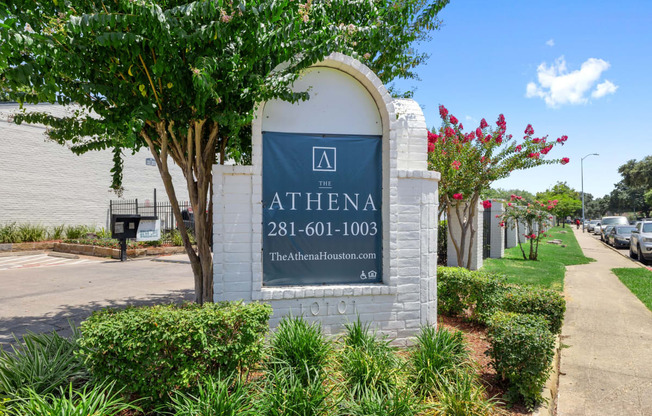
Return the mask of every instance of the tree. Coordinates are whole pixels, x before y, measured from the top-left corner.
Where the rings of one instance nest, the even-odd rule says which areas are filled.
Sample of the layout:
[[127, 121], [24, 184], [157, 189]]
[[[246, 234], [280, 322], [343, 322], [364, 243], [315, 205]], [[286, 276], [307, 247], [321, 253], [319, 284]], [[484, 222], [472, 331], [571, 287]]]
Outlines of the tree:
[[[256, 104], [277, 98], [293, 102], [310, 98], [307, 92], [293, 92], [292, 85], [301, 71], [334, 51], [350, 53], [369, 63], [385, 81], [396, 77], [413, 78], [412, 68], [421, 63], [423, 55], [406, 53], [413, 44], [439, 25], [436, 14], [449, 1], [423, 0], [359, 2], [354, 0], [300, 1], [287, 0], [219, 1], [157, 0], [128, 1], [15, 0], [0, 7], [0, 89], [18, 103], [48, 102], [77, 107], [74, 116], [56, 117], [42, 113], [18, 113], [14, 121], [48, 125], [48, 137], [80, 154], [93, 150], [111, 149], [114, 156], [113, 189], [121, 190], [123, 152], [148, 148], [154, 157], [165, 186], [194, 275], [196, 302], [213, 301], [213, 274], [209, 240], [212, 232], [212, 165], [230, 159], [239, 164], [250, 158], [250, 126]], [[168, 169], [171, 162], [177, 164], [184, 174], [194, 215], [197, 252], [192, 248]]]
[[[560, 163], [565, 164], [569, 162], [568, 158], [545, 160], [546, 156], [556, 145], [565, 143], [567, 136], [563, 136], [554, 141], [547, 142], [547, 137], [533, 137], [534, 131], [531, 125], [526, 126], [524, 140], [517, 144], [511, 135], [506, 135], [506, 121], [502, 114], [498, 117], [496, 129], [491, 129], [484, 118], [475, 131], [464, 133], [462, 124], [441, 105], [439, 111], [443, 122], [437, 133], [428, 132], [429, 169], [441, 172], [441, 179], [439, 184], [440, 214], [446, 211], [450, 222], [456, 216], [461, 230], [460, 236], [454, 236], [449, 226], [449, 233], [456, 252], [458, 264], [462, 265], [466, 252], [472, 247], [477, 230], [473, 226], [473, 219], [477, 214], [478, 203], [482, 191], [488, 189], [494, 181], [509, 176], [513, 171], [526, 169], [545, 164]], [[472, 256], [468, 256], [466, 267], [470, 267]]]
[[652, 189], [652, 156], [648, 156], [639, 161], [631, 159], [619, 167], [618, 171], [621, 175], [623, 179], [615, 185], [614, 191], [612, 191], [610, 208], [620, 212], [626, 211], [641, 212], [644, 217], [648, 217], [652, 209], [652, 205], [648, 203], [645, 197], [646, 192]]
[[561, 220], [565, 228], [565, 219], [570, 216], [572, 217], [576, 217], [580, 215], [582, 206], [580, 193], [577, 191], [569, 187], [566, 182], [557, 182], [553, 187], [545, 191], [536, 194], [536, 199], [549, 206], [554, 201], [554, 207], [550, 210], [557, 218], [558, 224]]
[[596, 218], [600, 218], [606, 214], [609, 208], [609, 196], [594, 199], [588, 202], [585, 201], [585, 217], [591, 219]]
[[[557, 204], [554, 200], [547, 204], [537, 201], [534, 203], [529, 203], [525, 206], [509, 202], [505, 208], [505, 212], [502, 214], [500, 225], [503, 227], [515, 227], [518, 234], [522, 234], [529, 243], [529, 252], [527, 257], [520, 238], [517, 239], [524, 260], [538, 260], [538, 249], [541, 238], [546, 236], [545, 232], [552, 224], [552, 217], [550, 212], [554, 210]], [[520, 201], [521, 197], [513, 194], [511, 201]], [[519, 228], [523, 225], [524, 229]]]

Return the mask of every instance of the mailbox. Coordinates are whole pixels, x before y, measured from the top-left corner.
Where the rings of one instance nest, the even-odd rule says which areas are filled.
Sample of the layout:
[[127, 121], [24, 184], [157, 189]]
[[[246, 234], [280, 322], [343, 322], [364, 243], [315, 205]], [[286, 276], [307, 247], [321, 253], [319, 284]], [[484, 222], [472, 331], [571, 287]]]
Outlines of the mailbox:
[[113, 214], [111, 221], [111, 228], [112, 238], [121, 240], [128, 239], [135, 239], [137, 236], [137, 232], [141, 217], [140, 215], [128, 214]]

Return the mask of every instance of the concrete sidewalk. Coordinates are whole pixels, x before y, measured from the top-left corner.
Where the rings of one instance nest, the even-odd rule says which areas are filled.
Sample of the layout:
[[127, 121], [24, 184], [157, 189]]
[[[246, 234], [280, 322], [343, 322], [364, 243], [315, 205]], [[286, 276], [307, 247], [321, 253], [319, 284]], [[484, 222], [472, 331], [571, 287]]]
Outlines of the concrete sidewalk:
[[593, 258], [597, 261], [586, 265], [568, 266], [565, 281], [565, 294], [567, 301], [567, 310], [562, 333], [562, 345], [569, 346], [561, 350], [561, 358], [557, 412], [558, 416], [581, 415], [591, 416], [604, 415], [652, 415], [652, 314], [618, 279], [611, 271], [612, 268], [630, 267], [642, 267], [606, 247], [586, 233], [574, 230], [577, 239], [586, 256]]

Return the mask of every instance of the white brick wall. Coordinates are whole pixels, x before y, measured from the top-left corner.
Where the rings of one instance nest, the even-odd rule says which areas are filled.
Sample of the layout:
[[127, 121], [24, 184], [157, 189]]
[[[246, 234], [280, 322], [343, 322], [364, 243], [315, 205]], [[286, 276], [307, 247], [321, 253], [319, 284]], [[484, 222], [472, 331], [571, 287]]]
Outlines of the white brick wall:
[[456, 267], [460, 266], [465, 267], [467, 263], [467, 259], [471, 256], [470, 270], [477, 270], [481, 268], [483, 264], [482, 248], [483, 232], [483, 215], [484, 209], [481, 203], [478, 203], [477, 214], [473, 220], [472, 226], [475, 230], [475, 237], [473, 242], [473, 246], [469, 249], [469, 233], [468, 231], [465, 240], [466, 249], [462, 261], [462, 265], [458, 264], [455, 248], [450, 234], [454, 235], [457, 241], [461, 241], [461, 228], [457, 216], [457, 212], [453, 205], [448, 211], [448, 221], [449, 233], [447, 233], [448, 242], [447, 243], [447, 266]]
[[511, 248], [515, 247], [518, 243], [517, 238], [517, 233], [516, 226], [515, 222], [511, 221], [513, 222], [508, 222], [505, 224], [506, 234], [506, 240], [505, 247], [507, 248]]
[[[18, 110], [18, 104], [4, 103], [0, 105], [0, 195], [0, 223], [11, 222], [28, 222], [46, 225], [79, 224], [108, 227], [109, 200], [118, 198], [110, 189], [111, 181], [112, 155], [110, 151], [90, 152], [80, 156], [73, 154], [69, 149], [48, 140], [43, 125], [18, 125], [8, 122], [8, 116]], [[167, 198], [157, 167], [146, 165], [145, 160], [152, 155], [145, 149], [133, 155], [125, 151], [124, 174], [125, 199], [153, 200], [153, 189], [157, 189], [157, 199], [164, 202]], [[172, 174], [177, 194], [181, 200], [187, 200], [187, 189], [180, 169], [174, 169]], [[28, 111], [43, 111], [58, 115], [64, 115], [66, 110], [62, 106], [47, 105], [27, 106]]]
[[[260, 106], [253, 124], [253, 143], [252, 166], [214, 166], [215, 241], [214, 264], [215, 300], [258, 300], [270, 303], [275, 311], [270, 324], [274, 327], [286, 314], [303, 315], [309, 320], [320, 320], [326, 333], [333, 334], [339, 332], [345, 323], [359, 318], [373, 323], [376, 328], [405, 345], [423, 324], [436, 324], [437, 183], [440, 174], [427, 171], [427, 143], [425, 119], [418, 104], [411, 100], [392, 100], [379, 79], [365, 66], [348, 56], [333, 54], [315, 68], [325, 68], [330, 88], [338, 88], [342, 95], [334, 101], [321, 85], [314, 85], [305, 115], [300, 105], [289, 106], [273, 101]], [[279, 287], [263, 287], [262, 274], [262, 131], [281, 125], [286, 131], [329, 133], [341, 133], [352, 113], [366, 114], [370, 124], [361, 123], [358, 118], [351, 126], [359, 134], [373, 134], [376, 128], [383, 138], [383, 284], [368, 284]], [[372, 107], [342, 112], [340, 106], [347, 106], [350, 101], [368, 104]], [[328, 108], [337, 108], [325, 119], [313, 118], [312, 113], [328, 113]], [[319, 79], [314, 70], [308, 72], [314, 81]], [[249, 199], [234, 198], [235, 195], [249, 195]], [[339, 76], [342, 85], [332, 84]], [[351, 100], [346, 94], [357, 94]], [[339, 131], [328, 130], [331, 125]]]

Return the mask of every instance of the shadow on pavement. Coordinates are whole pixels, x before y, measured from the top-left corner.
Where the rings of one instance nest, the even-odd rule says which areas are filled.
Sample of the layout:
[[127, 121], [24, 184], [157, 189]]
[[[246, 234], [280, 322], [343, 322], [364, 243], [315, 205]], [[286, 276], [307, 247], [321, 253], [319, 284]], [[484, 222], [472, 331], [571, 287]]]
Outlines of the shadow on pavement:
[[177, 290], [162, 294], [154, 294], [117, 300], [107, 300], [99, 302], [92, 302], [82, 305], [61, 305], [56, 312], [38, 316], [22, 316], [6, 318], [0, 318], [0, 344], [5, 351], [11, 351], [10, 344], [15, 342], [15, 336], [19, 339], [28, 332], [40, 333], [56, 331], [63, 336], [68, 336], [72, 333], [69, 322], [77, 326], [94, 311], [109, 307], [116, 308], [123, 308], [127, 306], [147, 306], [172, 303], [177, 304], [194, 300], [194, 290], [188, 290]]

